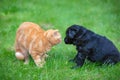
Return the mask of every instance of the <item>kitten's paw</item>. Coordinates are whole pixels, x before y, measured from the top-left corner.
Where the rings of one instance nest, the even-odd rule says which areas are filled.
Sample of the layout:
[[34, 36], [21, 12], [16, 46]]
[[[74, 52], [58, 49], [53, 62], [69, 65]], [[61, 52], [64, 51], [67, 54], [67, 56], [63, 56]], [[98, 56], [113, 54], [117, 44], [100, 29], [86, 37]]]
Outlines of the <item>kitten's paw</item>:
[[43, 64], [39, 64], [41, 63], [37, 64], [36, 63], [37, 67], [42, 68], [43, 68]]
[[46, 54], [45, 55], [46, 58], [50, 56]]
[[16, 52], [15, 54], [16, 58], [20, 60], [24, 60], [24, 55], [20, 52]]
[[25, 65], [29, 64], [29, 61], [25, 61], [24, 63]]
[[45, 61], [40, 60], [39, 59], [37, 63], [36, 61], [36, 66], [40, 68], [42, 68], [45, 63]]

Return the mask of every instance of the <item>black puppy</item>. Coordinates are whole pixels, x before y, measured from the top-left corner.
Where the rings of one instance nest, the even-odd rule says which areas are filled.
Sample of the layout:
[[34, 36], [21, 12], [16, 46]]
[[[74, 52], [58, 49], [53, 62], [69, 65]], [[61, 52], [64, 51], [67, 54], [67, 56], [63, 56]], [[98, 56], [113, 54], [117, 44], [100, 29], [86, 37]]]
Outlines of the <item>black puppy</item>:
[[66, 44], [71, 44], [75, 45], [78, 52], [74, 59], [71, 61], [74, 61], [77, 65], [72, 68], [81, 67], [83, 65], [86, 58], [91, 61], [94, 62], [101, 62], [103, 64], [115, 64], [120, 61], [120, 55], [118, 50], [111, 41], [106, 38], [106, 37], [98, 35], [99, 34], [96, 34], [93, 32], [81, 26], [77, 25], [73, 25], [69, 27], [66, 32], [66, 36], [64, 40]]

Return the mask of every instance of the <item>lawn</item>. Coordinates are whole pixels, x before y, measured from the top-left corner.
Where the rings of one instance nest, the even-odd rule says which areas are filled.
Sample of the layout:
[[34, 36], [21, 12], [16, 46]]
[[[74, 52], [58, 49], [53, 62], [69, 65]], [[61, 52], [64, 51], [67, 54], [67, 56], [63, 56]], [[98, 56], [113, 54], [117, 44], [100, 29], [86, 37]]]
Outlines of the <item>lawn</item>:
[[[74, 69], [70, 69], [71, 66], [76, 65], [73, 63], [69, 63], [68, 60], [72, 58], [76, 55], [76, 50], [74, 46], [70, 45], [65, 45], [64, 43], [65, 31], [70, 25], [75, 24], [82, 25], [98, 34], [105, 36], [109, 39], [115, 44], [120, 52], [120, 0], [59, 0], [7, 0], [0, 0], [0, 80], [120, 80], [120, 63], [117, 64], [113, 66], [97, 66], [97, 64], [88, 61], [87, 60], [85, 64], [82, 68]], [[21, 23], [27, 21], [28, 21], [36, 23], [40, 25], [45, 30], [53, 28], [54, 29], [59, 29], [60, 32], [62, 36], [62, 43], [58, 45], [54, 46], [48, 54], [50, 57], [46, 59], [46, 63], [43, 68], [37, 68], [34, 63], [31, 57], [30, 58], [30, 62], [28, 65], [24, 65], [22, 61], [17, 60], [14, 55], [15, 51], [14, 50], [14, 43], [16, 31], [18, 27]]]

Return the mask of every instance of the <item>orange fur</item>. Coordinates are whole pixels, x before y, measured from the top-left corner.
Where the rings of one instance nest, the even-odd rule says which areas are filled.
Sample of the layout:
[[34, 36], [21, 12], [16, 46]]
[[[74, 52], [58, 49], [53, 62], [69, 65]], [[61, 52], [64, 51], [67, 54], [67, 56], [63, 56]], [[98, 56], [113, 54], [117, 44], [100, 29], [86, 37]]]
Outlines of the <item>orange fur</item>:
[[30, 54], [34, 61], [37, 66], [42, 67], [45, 62], [45, 58], [47, 57], [46, 51], [47, 53], [51, 48], [53, 46], [61, 42], [61, 36], [59, 32], [57, 31], [59, 30], [55, 30], [51, 29], [46, 31], [40, 28], [40, 26], [34, 23], [30, 22], [25, 22], [21, 24], [16, 33], [16, 39], [15, 44], [16, 54], [15, 54], [17, 59], [21, 60], [25, 60], [25, 64], [27, 64], [29, 61], [28, 57], [29, 55]]

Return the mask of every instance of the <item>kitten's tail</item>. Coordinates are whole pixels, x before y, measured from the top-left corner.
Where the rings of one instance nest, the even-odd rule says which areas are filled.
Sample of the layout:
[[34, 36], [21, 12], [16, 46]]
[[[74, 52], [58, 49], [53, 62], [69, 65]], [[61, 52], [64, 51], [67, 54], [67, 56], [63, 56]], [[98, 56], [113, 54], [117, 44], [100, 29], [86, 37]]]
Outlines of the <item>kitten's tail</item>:
[[16, 52], [15, 54], [16, 58], [20, 60], [24, 60], [24, 58], [25, 58], [23, 54], [19, 52]]

